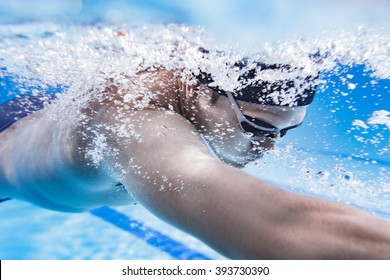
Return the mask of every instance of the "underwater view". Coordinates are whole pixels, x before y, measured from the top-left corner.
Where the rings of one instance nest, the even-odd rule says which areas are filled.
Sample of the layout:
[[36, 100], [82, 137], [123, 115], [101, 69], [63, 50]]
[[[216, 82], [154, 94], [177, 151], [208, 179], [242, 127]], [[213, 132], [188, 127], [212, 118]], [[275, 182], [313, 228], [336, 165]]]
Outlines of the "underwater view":
[[[281, 139], [276, 140], [275, 148], [265, 152], [262, 157], [245, 164], [245, 172], [286, 190], [340, 202], [355, 206], [390, 221], [390, 15], [390, 2], [383, 0], [374, 5], [369, 1], [330, 1], [327, 5], [312, 1], [188, 1], [184, 4], [177, 1], [75, 1], [15, 1], [11, 4], [0, 0], [0, 104], [25, 96], [33, 96], [39, 99], [48, 119], [60, 120], [70, 126], [91, 121], [89, 113], [85, 109], [90, 102], [104, 102], [108, 83], [116, 89], [123, 106], [131, 106], [137, 110], [149, 109], [153, 104], [153, 93], [139, 85], [157, 78], [146, 74], [150, 69], [181, 70], [175, 77], [183, 84], [192, 85], [196, 83], [194, 77], [206, 73], [211, 79], [206, 86], [230, 92], [238, 92], [244, 88], [241, 76], [255, 71], [256, 77], [247, 83], [288, 81], [294, 85], [294, 90], [279, 91], [268, 97], [273, 102], [285, 107], [295, 106], [294, 95], [304, 96], [308, 87], [316, 87], [316, 93], [301, 125], [291, 130]], [[79, 214], [58, 213], [12, 199], [0, 204], [1, 229], [0, 238], [0, 259], [153, 259], [176, 258], [193, 259], [224, 258], [196, 239], [157, 219], [139, 204], [112, 208], [126, 214], [133, 223], [133, 229], [141, 228], [145, 231], [128, 230], [132, 235], [117, 233], [101, 222], [94, 221], [96, 215], [106, 221], [115, 213], [107, 208]], [[115, 150], [108, 148], [107, 138], [100, 130], [92, 131], [93, 140], [85, 155], [91, 166], [100, 167], [107, 156], [117, 156]], [[123, 121], [121, 126], [104, 127], [119, 138], [140, 142], [146, 140], [138, 133], [137, 126], [125, 125], [126, 115], [119, 112], [117, 118]], [[168, 253], [158, 241], [149, 246], [147, 233], [186, 244], [193, 249], [180, 253]], [[169, 177], [159, 187], [162, 192], [180, 192], [181, 189], [171, 187]], [[127, 169], [118, 163], [116, 171], [118, 178], [126, 177]], [[220, 124], [215, 122], [214, 133], [230, 133]], [[289, 66], [264, 71], [261, 65], [285, 65]], [[219, 141], [205, 131], [202, 137], [207, 141]], [[216, 158], [220, 157], [218, 148], [209, 147]], [[121, 246], [107, 245], [114, 238]], [[120, 185], [123, 189], [132, 195], [131, 187]], [[114, 221], [109, 222], [117, 227], [125, 227]], [[137, 76], [141, 78], [136, 84], [132, 79]], [[26, 98], [26, 107], [32, 106]], [[174, 112], [174, 108], [169, 108], [167, 112]]]

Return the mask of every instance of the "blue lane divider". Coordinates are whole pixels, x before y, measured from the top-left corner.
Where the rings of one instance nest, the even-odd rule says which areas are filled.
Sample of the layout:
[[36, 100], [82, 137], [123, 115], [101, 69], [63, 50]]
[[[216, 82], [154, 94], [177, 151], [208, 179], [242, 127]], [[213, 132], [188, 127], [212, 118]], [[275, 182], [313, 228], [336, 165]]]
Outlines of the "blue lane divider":
[[0, 203], [10, 200], [12, 198], [0, 198]]
[[142, 224], [141, 222], [131, 218], [126, 215], [106, 206], [104, 206], [90, 211], [90, 213], [116, 226], [121, 229], [130, 233], [143, 240], [150, 245], [155, 247], [162, 251], [167, 253], [176, 259], [181, 260], [209, 260], [210, 258], [200, 253], [193, 250], [163, 234]]

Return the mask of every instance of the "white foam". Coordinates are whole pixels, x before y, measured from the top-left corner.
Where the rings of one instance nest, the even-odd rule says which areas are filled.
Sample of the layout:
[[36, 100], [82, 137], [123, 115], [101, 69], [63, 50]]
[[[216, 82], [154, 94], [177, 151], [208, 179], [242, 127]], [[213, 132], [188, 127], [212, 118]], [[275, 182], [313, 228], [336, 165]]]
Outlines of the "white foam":
[[378, 125], [376, 124], [384, 125], [388, 128], [386, 129], [390, 129], [390, 112], [386, 110], [381, 110], [377, 111], [374, 111], [372, 115], [368, 120], [367, 123], [371, 125]]
[[365, 123], [364, 121], [360, 120], [354, 120], [352, 124], [353, 126], [357, 126], [363, 128], [363, 129], [367, 129], [369, 128]]

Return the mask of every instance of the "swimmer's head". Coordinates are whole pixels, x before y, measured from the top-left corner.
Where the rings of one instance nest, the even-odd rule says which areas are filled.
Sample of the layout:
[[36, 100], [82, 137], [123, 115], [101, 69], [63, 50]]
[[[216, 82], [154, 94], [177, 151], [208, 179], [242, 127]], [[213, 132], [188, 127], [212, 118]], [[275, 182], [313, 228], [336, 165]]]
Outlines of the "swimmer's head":
[[[303, 79], [295, 81], [291, 80], [263, 81], [256, 80], [256, 73], [260, 71], [272, 71], [289, 72], [291, 68], [289, 65], [276, 65], [278, 64], [268, 65], [257, 62], [257, 67], [246, 72], [238, 78], [242, 86], [235, 92], [226, 91], [216, 86], [209, 86], [214, 82], [210, 74], [201, 72], [197, 77], [199, 81], [207, 86], [214, 91], [221, 95], [228, 97], [229, 100], [238, 120], [241, 129], [247, 136], [267, 136], [273, 138], [280, 138], [284, 136], [288, 130], [296, 127], [300, 124], [281, 129], [265, 121], [249, 117], [242, 113], [237, 103], [237, 100], [253, 104], [281, 107], [303, 107], [309, 105], [313, 100], [316, 88], [315, 81], [317, 77], [306, 77]], [[247, 60], [243, 60], [235, 64], [239, 69], [243, 69], [247, 64]], [[297, 81], [301, 81], [299, 85], [296, 85]]]
[[[283, 65], [270, 65], [258, 64], [258, 68], [251, 70], [240, 76], [239, 80], [242, 86], [234, 92], [226, 91], [216, 86], [210, 74], [202, 73], [196, 77], [198, 80], [212, 90], [215, 94], [227, 97], [219, 99], [218, 106], [224, 110], [219, 111], [225, 118], [229, 118], [230, 123], [238, 123], [240, 134], [235, 128], [236, 134], [225, 138], [220, 145], [215, 141], [211, 144], [217, 151], [218, 156], [225, 161], [237, 166], [243, 166], [248, 163], [257, 159], [261, 158], [264, 152], [273, 148], [275, 143], [275, 139], [281, 138], [286, 134], [288, 130], [295, 128], [301, 124], [306, 114], [306, 108], [313, 100], [316, 88], [315, 81], [316, 78], [306, 77], [299, 86], [299, 91], [295, 86], [296, 81], [278, 81], [274, 82], [264, 81], [255, 78], [257, 71], [266, 70], [272, 70], [289, 71], [290, 67]], [[245, 65], [245, 61], [235, 64], [241, 68]]]
[[234, 99], [232, 93], [227, 92], [228, 96], [222, 96], [214, 91], [209, 91], [209, 94], [200, 95], [198, 104], [195, 108], [194, 123], [217, 156], [224, 161], [238, 167], [243, 167], [248, 163], [261, 158], [264, 153], [274, 148], [277, 138], [283, 137], [287, 131], [301, 124], [306, 114], [306, 106], [293, 107], [275, 106], [264, 105], [251, 103]]

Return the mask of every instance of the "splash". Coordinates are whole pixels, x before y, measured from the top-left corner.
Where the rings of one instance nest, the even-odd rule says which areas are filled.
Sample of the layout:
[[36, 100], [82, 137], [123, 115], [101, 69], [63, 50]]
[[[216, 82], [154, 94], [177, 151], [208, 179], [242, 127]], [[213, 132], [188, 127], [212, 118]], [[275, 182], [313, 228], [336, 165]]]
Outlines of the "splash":
[[384, 125], [388, 128], [386, 129], [390, 129], [390, 112], [385, 110], [379, 110], [381, 111], [377, 111], [373, 112], [372, 116], [368, 121], [367, 123], [371, 125]]
[[[245, 56], [250, 62], [241, 72], [247, 71], [257, 66], [253, 63], [259, 61], [267, 63], [282, 63], [294, 66], [296, 72], [264, 71], [256, 78], [264, 80], [274, 80], [293, 77], [313, 75], [325, 70], [338, 71], [337, 63], [346, 64], [362, 64], [373, 71], [371, 75], [386, 79], [390, 77], [390, 66], [388, 50], [390, 49], [389, 28], [371, 28], [362, 26], [352, 31], [341, 31], [337, 34], [323, 32], [320, 37], [306, 38], [294, 41], [270, 43], [257, 46], [256, 50], [236, 50], [232, 47], [217, 42], [204, 30], [183, 25], [145, 26], [137, 28], [125, 26], [66, 26], [50, 24], [41, 26], [8, 25], [3, 27], [0, 33], [0, 55], [2, 66], [9, 72], [17, 75], [18, 82], [24, 82], [30, 85], [69, 85], [68, 92], [75, 92], [81, 89], [103, 86], [109, 76], [120, 86], [124, 75], [131, 76], [143, 70], [160, 65], [168, 69], [177, 69], [185, 67], [192, 74], [198, 74], [200, 70], [211, 73], [215, 79], [215, 83], [226, 90], [234, 90], [241, 86], [236, 80], [239, 74], [233, 65]], [[208, 50], [207, 55], [199, 51], [199, 47]], [[315, 54], [319, 55], [314, 62], [311, 56]], [[352, 90], [355, 86], [350, 82], [349, 86]]]
[[[369, 26], [360, 26], [354, 29], [335, 32], [324, 32], [316, 36], [307, 37], [296, 40], [266, 43], [258, 46], [254, 49], [243, 49], [218, 41], [204, 29], [181, 25], [150, 25], [135, 27], [125, 25], [113, 26], [104, 24], [92, 25], [21, 24], [19, 25], [2, 25], [0, 31], [0, 77], [11, 76], [16, 88], [14, 91], [6, 93], [8, 99], [25, 94], [39, 94], [54, 88], [58, 89], [58, 101], [50, 106], [48, 115], [55, 120], [65, 117], [71, 123], [89, 122], [89, 115], [84, 109], [91, 100], [103, 100], [108, 84], [115, 86], [123, 97], [124, 105], [131, 104], [138, 110], [148, 107], [154, 93], [143, 85], [154, 77], [147, 75], [139, 75], [145, 71], [162, 67], [169, 70], [184, 69], [179, 73], [181, 81], [190, 85], [195, 82], [193, 77], [202, 72], [210, 73], [213, 78], [213, 85], [225, 90], [234, 91], [243, 86], [237, 79], [243, 73], [254, 70], [259, 72], [255, 79], [270, 81], [291, 80], [300, 85], [304, 77], [317, 75], [323, 71], [339, 78], [339, 82], [347, 88], [335, 93], [347, 96], [358, 87], [351, 74], [344, 72], [342, 65], [364, 65], [365, 72], [373, 85], [377, 79], [390, 79], [390, 27], [373, 28]], [[296, 184], [300, 181], [299, 188], [313, 190], [319, 193], [343, 193], [343, 190], [354, 189], [354, 195], [348, 194], [344, 196], [355, 196], [354, 203], [362, 197], [379, 197], [373, 204], [379, 205], [389, 191], [387, 166], [377, 172], [381, 187], [377, 188], [378, 182], [367, 179], [364, 172], [360, 174], [349, 160], [336, 158], [334, 166], [322, 166], [312, 167], [317, 160], [302, 152], [297, 157], [290, 148], [283, 151], [279, 150], [272, 155], [274, 162], [280, 162], [282, 158], [287, 165], [285, 170], [298, 170], [285, 184]], [[365, 120], [356, 118], [350, 127], [364, 131], [380, 126], [389, 128], [390, 124], [388, 107], [373, 111], [371, 117]], [[97, 166], [106, 152], [106, 138], [97, 130], [87, 154]], [[119, 137], [142, 141], [142, 137], [137, 131], [137, 127], [124, 120], [115, 127], [106, 128], [113, 132]], [[280, 64], [291, 65], [290, 71], [260, 71], [256, 63], [260, 61], [269, 64]], [[259, 169], [268, 170], [267, 166], [272, 168], [271, 160], [265, 160], [266, 164], [256, 164], [256, 174], [260, 176]], [[329, 86], [325, 74], [317, 82], [324, 92]], [[244, 58], [249, 62], [242, 68], [237, 70], [236, 63]], [[136, 76], [140, 79], [137, 85], [129, 81]], [[160, 188], [169, 190], [169, 182]], [[356, 138], [357, 141], [370, 141], [362, 138]], [[384, 92], [385, 100], [388, 100], [388, 92]], [[389, 140], [382, 135], [381, 141]]]

